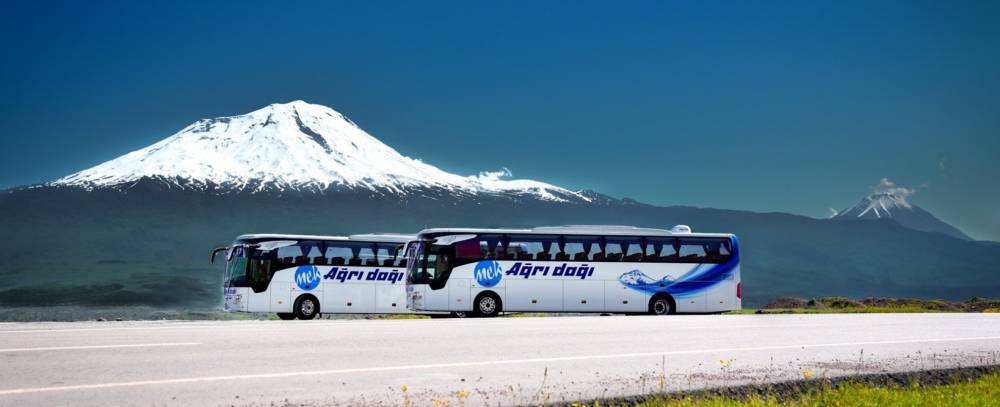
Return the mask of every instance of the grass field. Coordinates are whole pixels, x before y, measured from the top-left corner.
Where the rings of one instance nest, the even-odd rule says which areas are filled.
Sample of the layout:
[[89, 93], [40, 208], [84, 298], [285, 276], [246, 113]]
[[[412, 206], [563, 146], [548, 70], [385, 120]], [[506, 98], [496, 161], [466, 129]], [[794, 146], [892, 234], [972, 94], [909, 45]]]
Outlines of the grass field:
[[[992, 373], [970, 381], [957, 382], [953, 384], [925, 386], [915, 382], [907, 386], [897, 386], [887, 387], [856, 383], [850, 383], [819, 387], [797, 396], [788, 397], [768, 396], [754, 396], [744, 399], [716, 395], [686, 396], [678, 398], [657, 397], [635, 404], [642, 407], [683, 407], [688, 406], [709, 407], [720, 406], [774, 407], [781, 406], [995, 406], [1000, 405], [1000, 373]], [[603, 404], [599, 403], [589, 403], [596, 407]]]
[[978, 297], [959, 302], [952, 302], [941, 300], [933, 300], [879, 297], [871, 297], [858, 300], [854, 300], [844, 297], [820, 297], [809, 300], [798, 298], [785, 297], [773, 300], [761, 309], [744, 309], [730, 312], [730, 314], [812, 314], [835, 313], [923, 313], [946, 312], [1000, 312], [1000, 300]]

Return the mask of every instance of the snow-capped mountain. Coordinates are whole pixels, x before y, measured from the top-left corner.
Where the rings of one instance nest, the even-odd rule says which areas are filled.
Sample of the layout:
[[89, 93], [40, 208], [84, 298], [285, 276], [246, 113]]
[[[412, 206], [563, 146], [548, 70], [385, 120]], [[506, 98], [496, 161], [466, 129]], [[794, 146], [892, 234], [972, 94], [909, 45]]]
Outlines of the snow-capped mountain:
[[872, 193], [862, 199], [855, 204], [833, 215], [831, 219], [844, 220], [860, 220], [891, 219], [903, 226], [911, 229], [928, 232], [935, 232], [966, 240], [974, 240], [955, 227], [942, 221], [927, 211], [910, 203], [907, 198], [915, 194], [915, 190], [898, 186], [884, 177], [877, 186], [872, 187]]
[[475, 176], [460, 176], [443, 171], [433, 166], [402, 155], [366, 132], [344, 115], [325, 106], [295, 101], [283, 104], [273, 104], [243, 115], [200, 120], [155, 144], [49, 183], [50, 186], [73, 186], [87, 189], [110, 188], [125, 189], [143, 179], [155, 180], [171, 187], [219, 191], [290, 191], [363, 190], [401, 194], [436, 189], [459, 195], [489, 194], [528, 197], [553, 201], [591, 202], [594, 197], [584, 192], [572, 191], [546, 183], [530, 180], [504, 179], [511, 175], [508, 170], [481, 173]]

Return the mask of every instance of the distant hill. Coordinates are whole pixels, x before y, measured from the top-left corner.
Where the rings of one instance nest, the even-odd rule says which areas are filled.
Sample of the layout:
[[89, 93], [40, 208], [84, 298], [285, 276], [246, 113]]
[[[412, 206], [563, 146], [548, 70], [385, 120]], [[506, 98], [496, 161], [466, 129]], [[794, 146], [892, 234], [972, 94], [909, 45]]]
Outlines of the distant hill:
[[690, 224], [696, 231], [737, 233], [743, 245], [743, 277], [746, 305], [761, 305], [775, 296], [877, 296], [961, 298], [1000, 295], [1000, 246], [911, 229], [892, 219], [879, 218], [864, 222], [809, 218], [795, 215], [674, 206], [659, 207], [588, 191], [574, 191], [537, 181], [504, 179], [501, 173], [467, 177], [446, 173], [428, 164], [402, 156], [331, 109], [302, 102], [270, 106], [247, 115], [201, 120], [152, 146], [46, 184], [0, 191], [0, 306], [57, 305], [150, 305], [160, 307], [216, 307], [221, 302], [221, 269], [208, 264], [209, 251], [244, 233], [346, 234], [372, 232], [414, 232], [427, 227], [521, 227], [568, 224], [619, 224], [668, 228], [676, 224]]

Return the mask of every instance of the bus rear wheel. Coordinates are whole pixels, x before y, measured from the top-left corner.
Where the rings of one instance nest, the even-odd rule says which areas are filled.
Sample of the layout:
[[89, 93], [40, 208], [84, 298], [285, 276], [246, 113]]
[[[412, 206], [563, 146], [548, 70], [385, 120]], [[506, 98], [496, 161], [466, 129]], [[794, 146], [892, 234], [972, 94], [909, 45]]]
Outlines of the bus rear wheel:
[[294, 302], [293, 312], [295, 317], [301, 320], [310, 320], [316, 317], [320, 311], [320, 305], [317, 299], [311, 295], [302, 295]]
[[674, 313], [674, 303], [670, 297], [666, 295], [656, 295], [650, 301], [648, 314], [655, 315], [668, 315]]
[[295, 319], [295, 314], [291, 313], [277, 313], [277, 316], [282, 320], [291, 320]]
[[478, 317], [494, 317], [498, 316], [502, 309], [502, 303], [499, 297], [495, 293], [487, 292], [488, 293], [483, 293], [476, 297], [474, 304], [474, 315]]

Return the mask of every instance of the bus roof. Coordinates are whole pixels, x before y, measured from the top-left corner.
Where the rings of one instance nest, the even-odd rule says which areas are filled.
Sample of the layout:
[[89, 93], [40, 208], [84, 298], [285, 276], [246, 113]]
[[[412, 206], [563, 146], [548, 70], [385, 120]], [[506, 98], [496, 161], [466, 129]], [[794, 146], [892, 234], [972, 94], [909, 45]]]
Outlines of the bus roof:
[[349, 236], [350, 240], [355, 241], [369, 241], [380, 242], [401, 243], [405, 243], [415, 239], [417, 235], [411, 234], [387, 233], [371, 233], [369, 234], [353, 234]]
[[347, 236], [332, 236], [310, 235], [284, 234], [247, 234], [238, 236], [235, 240], [242, 241], [286, 240], [311, 240], [344, 241], [378, 242], [399, 243], [405, 243], [411, 240], [415, 239], [415, 235], [409, 234], [381, 233], [377, 234], [358, 234]]
[[503, 234], [576, 235], [587, 236], [591, 235], [614, 236], [681, 236], [704, 237], [731, 237], [733, 234], [723, 233], [692, 233], [688, 227], [681, 225], [675, 226], [673, 230], [617, 225], [566, 225], [562, 226], [551, 226], [522, 229], [488, 229], [466, 228], [435, 228], [422, 230], [417, 236], [422, 239], [433, 238], [439, 236], [459, 234]]

